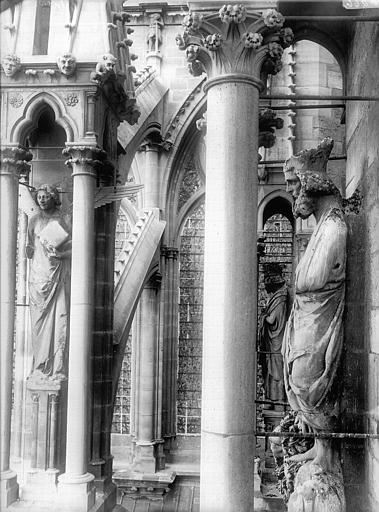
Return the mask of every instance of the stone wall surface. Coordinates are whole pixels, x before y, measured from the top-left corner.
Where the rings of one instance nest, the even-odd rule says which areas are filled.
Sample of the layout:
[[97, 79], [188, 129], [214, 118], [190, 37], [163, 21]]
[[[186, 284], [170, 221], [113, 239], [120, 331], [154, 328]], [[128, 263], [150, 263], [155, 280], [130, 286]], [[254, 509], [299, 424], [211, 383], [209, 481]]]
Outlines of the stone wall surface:
[[[379, 240], [378, 233], [379, 211], [379, 185], [378, 181], [379, 167], [378, 142], [379, 132], [379, 102], [348, 102], [346, 116], [347, 142], [347, 161], [346, 180], [348, 197], [360, 184], [363, 194], [363, 205], [361, 213], [353, 222], [348, 251], [350, 255], [350, 267], [347, 283], [347, 318], [346, 363], [352, 370], [345, 376], [345, 382], [352, 378], [347, 392], [351, 397], [353, 392], [360, 391], [356, 396], [355, 403], [348, 399], [348, 424], [354, 428], [366, 428], [368, 433], [377, 434], [379, 417], [379, 351], [378, 336], [379, 314]], [[374, 23], [361, 23], [356, 26], [352, 35], [349, 55], [347, 85], [347, 94], [379, 96], [379, 69], [377, 65], [379, 54], [378, 42], [379, 38], [378, 26]], [[378, 485], [379, 459], [379, 440], [371, 440], [364, 446], [365, 461], [355, 466], [355, 475], [350, 475], [351, 481], [347, 485], [359, 484], [365, 477], [367, 484], [367, 509], [371, 512], [379, 510], [379, 489]], [[362, 495], [352, 493], [350, 502], [351, 510], [362, 510]], [[363, 453], [355, 441], [355, 452]]]

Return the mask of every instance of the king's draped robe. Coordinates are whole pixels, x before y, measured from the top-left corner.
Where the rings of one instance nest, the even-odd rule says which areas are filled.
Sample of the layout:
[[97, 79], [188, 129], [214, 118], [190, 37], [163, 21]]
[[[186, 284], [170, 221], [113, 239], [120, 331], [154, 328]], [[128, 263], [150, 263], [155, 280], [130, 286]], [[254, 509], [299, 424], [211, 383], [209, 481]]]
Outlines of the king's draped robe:
[[342, 320], [345, 298], [346, 237], [347, 230], [342, 209], [334, 207], [324, 212], [316, 226], [306, 250], [297, 267], [295, 279], [295, 296], [293, 305], [284, 335], [282, 351], [284, 363], [284, 379], [287, 397], [293, 410], [300, 411], [303, 420], [315, 430], [326, 431], [333, 429], [337, 415], [338, 397], [331, 392], [341, 354], [343, 342], [343, 327]]

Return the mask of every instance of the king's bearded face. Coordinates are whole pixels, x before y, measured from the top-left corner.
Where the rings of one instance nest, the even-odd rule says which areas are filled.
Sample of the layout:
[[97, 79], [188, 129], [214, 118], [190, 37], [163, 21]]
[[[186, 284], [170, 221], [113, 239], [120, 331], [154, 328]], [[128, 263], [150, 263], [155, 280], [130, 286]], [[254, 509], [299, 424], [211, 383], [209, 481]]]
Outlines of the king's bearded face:
[[295, 198], [292, 209], [293, 209], [293, 213], [295, 218], [307, 219], [311, 215], [315, 212], [315, 199], [307, 194], [302, 190], [301, 190], [297, 198]]

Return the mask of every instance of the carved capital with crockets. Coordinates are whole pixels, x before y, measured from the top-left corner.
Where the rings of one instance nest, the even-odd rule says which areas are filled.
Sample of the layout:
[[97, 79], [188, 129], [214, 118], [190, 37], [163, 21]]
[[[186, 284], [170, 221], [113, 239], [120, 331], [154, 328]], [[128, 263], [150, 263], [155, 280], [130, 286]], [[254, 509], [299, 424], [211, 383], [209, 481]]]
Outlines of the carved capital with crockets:
[[224, 5], [218, 12], [204, 14], [190, 11], [183, 19], [184, 33], [176, 36], [176, 42], [180, 50], [185, 50], [190, 73], [196, 77], [206, 72], [209, 79], [222, 75], [233, 74], [249, 75], [259, 80], [262, 74], [275, 74], [282, 68], [281, 60], [284, 49], [293, 42], [293, 34], [291, 29], [283, 27], [285, 19], [280, 13], [273, 9], [260, 12], [254, 11], [243, 5], [237, 5]]

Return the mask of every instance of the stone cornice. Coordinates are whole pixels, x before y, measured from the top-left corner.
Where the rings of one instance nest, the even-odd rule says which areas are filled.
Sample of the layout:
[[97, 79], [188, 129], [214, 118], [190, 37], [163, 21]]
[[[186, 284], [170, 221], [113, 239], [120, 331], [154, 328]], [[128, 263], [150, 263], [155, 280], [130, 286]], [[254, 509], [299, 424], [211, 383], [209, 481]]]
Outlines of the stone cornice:
[[183, 19], [184, 33], [175, 37], [178, 48], [186, 52], [189, 70], [194, 76], [198, 76], [205, 72], [210, 80], [220, 76], [231, 75], [246, 76], [254, 77], [256, 81], [254, 85], [261, 87], [259, 83], [262, 72], [266, 74], [276, 74], [281, 68], [281, 59], [284, 48], [289, 46], [294, 38], [291, 29], [283, 29], [284, 17], [272, 8], [262, 13], [252, 11], [241, 4], [232, 6], [224, 5], [217, 13], [203, 14], [190, 11]]
[[21, 146], [4, 146], [0, 148], [0, 175], [12, 175], [18, 179], [22, 177], [27, 177], [30, 171], [30, 165], [28, 162], [32, 159], [33, 155], [25, 148]]
[[[62, 74], [55, 62], [50, 61], [48, 62], [40, 62], [36, 63], [30, 62], [22, 62], [22, 67], [19, 73], [11, 77], [7, 77], [3, 71], [1, 71], [1, 84], [3, 89], [8, 88], [23, 87], [65, 87], [67, 88], [89, 86], [94, 86], [90, 79], [90, 74], [94, 66], [93, 62], [77, 62], [75, 73], [69, 77]], [[34, 71], [25, 75], [25, 70]]]

